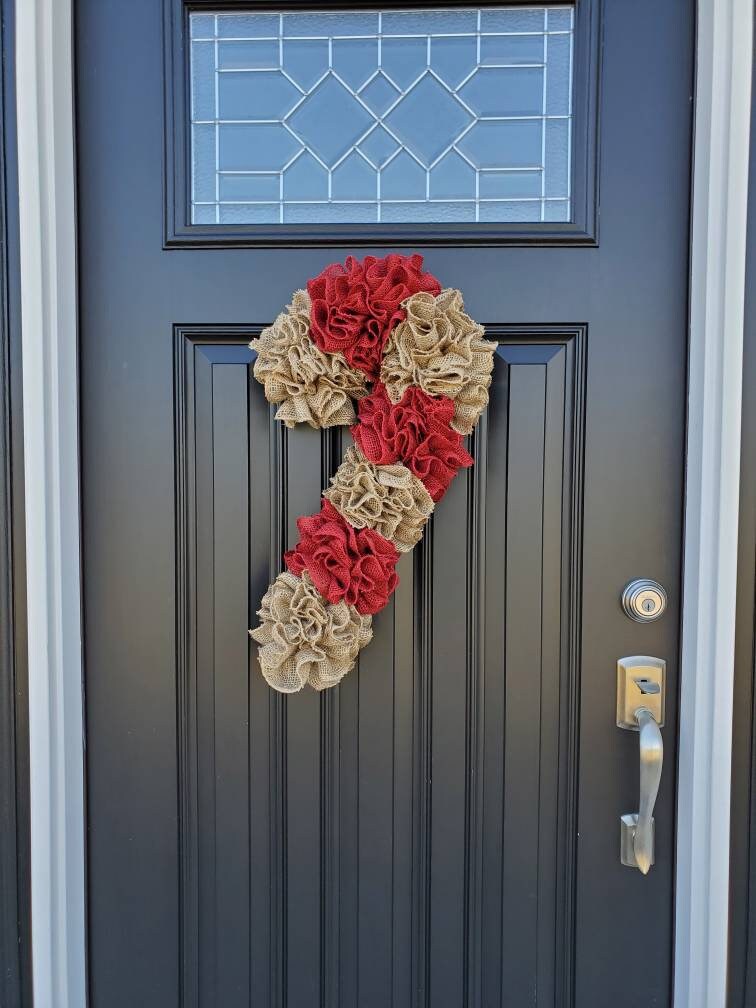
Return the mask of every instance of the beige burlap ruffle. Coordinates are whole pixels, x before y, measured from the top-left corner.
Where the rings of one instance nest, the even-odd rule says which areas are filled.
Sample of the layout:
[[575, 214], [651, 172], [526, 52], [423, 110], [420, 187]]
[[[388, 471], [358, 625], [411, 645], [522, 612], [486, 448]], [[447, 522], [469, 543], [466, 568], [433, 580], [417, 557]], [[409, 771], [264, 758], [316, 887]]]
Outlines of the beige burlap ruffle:
[[263, 330], [260, 337], [251, 341], [250, 346], [258, 355], [254, 368], [254, 377], [264, 385], [267, 401], [280, 405], [275, 416], [290, 428], [304, 421], [314, 428], [353, 424], [356, 420], [353, 401], [367, 394], [365, 375], [349, 366], [340, 353], [323, 353], [310, 338], [310, 297], [305, 291], [297, 291], [286, 311], [280, 314], [272, 325]]
[[331, 487], [323, 494], [354, 528], [372, 528], [396, 546], [399, 551], [408, 552], [420, 540], [426, 522], [434, 507], [432, 498], [420, 480], [402, 464], [376, 465], [366, 460], [356, 447], [349, 447], [342, 462], [331, 481]]
[[446, 288], [436, 297], [426, 292], [416, 293], [403, 302], [407, 318], [395, 328], [386, 345], [381, 370], [381, 379], [392, 402], [398, 403], [409, 385], [417, 385], [430, 395], [452, 398], [455, 404], [454, 416], [450, 426], [464, 436], [471, 432], [487, 403], [496, 342], [484, 339], [484, 329], [465, 313], [460, 290]]
[[270, 686], [279, 692], [290, 693], [300, 691], [308, 682], [316, 691], [335, 686], [353, 666], [359, 651], [372, 638], [371, 617], [361, 615], [344, 601], [334, 604], [327, 602], [316, 589], [306, 571], [299, 577], [286, 570], [277, 577], [264, 596], [258, 613], [262, 623], [257, 629], [249, 631], [251, 637], [261, 645], [258, 652], [262, 674]]

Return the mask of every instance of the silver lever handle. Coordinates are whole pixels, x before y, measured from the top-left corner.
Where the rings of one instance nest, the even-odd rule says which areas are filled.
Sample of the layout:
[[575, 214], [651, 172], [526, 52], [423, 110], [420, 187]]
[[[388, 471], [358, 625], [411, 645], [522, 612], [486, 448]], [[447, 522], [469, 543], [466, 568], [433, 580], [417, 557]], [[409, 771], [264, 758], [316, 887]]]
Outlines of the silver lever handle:
[[640, 781], [640, 793], [639, 808], [633, 841], [633, 847], [637, 866], [644, 875], [648, 873], [654, 859], [653, 811], [658, 793], [661, 776], [663, 759], [663, 743], [660, 729], [653, 715], [647, 708], [640, 707], [635, 714], [639, 727]]
[[659, 789], [663, 762], [663, 742], [660, 728], [664, 722], [665, 663], [660, 659], [644, 656], [618, 660], [617, 723], [619, 727], [639, 732], [640, 790], [638, 812], [621, 815], [621, 862], [628, 866], [637, 867], [645, 876], [654, 862], [654, 824], [653, 813]]

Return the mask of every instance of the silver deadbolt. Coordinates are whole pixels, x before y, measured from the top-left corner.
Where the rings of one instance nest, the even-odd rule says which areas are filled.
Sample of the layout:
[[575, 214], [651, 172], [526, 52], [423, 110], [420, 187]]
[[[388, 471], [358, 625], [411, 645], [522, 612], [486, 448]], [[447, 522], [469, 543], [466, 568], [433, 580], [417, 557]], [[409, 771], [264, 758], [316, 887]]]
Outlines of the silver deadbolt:
[[667, 593], [661, 584], [649, 579], [636, 579], [628, 584], [623, 591], [621, 600], [623, 609], [627, 616], [634, 621], [643, 623], [656, 620], [663, 614], [667, 606]]

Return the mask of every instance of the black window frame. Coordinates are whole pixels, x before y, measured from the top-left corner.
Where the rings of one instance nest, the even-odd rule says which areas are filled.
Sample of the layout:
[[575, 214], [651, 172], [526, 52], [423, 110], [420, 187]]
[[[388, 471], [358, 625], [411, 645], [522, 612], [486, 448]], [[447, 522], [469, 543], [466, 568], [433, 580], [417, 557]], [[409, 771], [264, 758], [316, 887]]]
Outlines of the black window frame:
[[[571, 184], [572, 222], [465, 223], [251, 224], [191, 224], [190, 50], [189, 15], [195, 12], [322, 10], [385, 10], [418, 7], [417, 0], [357, 0], [320, 3], [289, 0], [272, 3], [265, 0], [164, 0], [165, 6], [165, 248], [372, 246], [426, 246], [597, 245], [598, 200], [597, 169], [601, 0], [575, 0], [574, 6], [573, 107]], [[474, 6], [532, 6], [534, 0], [477, 0]], [[434, 0], [433, 8], [467, 6], [470, 0]]]

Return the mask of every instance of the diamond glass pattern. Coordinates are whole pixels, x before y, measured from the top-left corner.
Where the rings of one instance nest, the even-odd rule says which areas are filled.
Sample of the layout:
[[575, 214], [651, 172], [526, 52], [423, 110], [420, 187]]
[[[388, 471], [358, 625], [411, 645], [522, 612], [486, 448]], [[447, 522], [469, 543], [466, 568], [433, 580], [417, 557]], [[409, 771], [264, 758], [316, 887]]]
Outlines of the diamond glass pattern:
[[396, 101], [400, 96], [400, 91], [380, 72], [370, 80], [360, 91], [359, 96], [370, 108], [377, 115], [383, 115]]
[[348, 89], [329, 73], [317, 87], [298, 104], [294, 112], [284, 117], [284, 122], [297, 138], [322, 161], [327, 168], [335, 165], [348, 153], [373, 122], [373, 117], [363, 104], [356, 102]]
[[552, 7], [422, 8], [390, 11], [190, 13], [191, 63], [192, 223], [215, 224], [568, 221], [571, 215], [570, 191], [574, 12], [570, 5]]
[[474, 121], [474, 116], [456, 95], [452, 93], [428, 71], [407, 93], [386, 118], [386, 126], [423, 165], [429, 168], [447, 150], [449, 136], [460, 137]]

